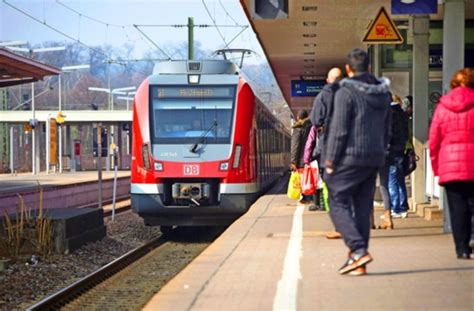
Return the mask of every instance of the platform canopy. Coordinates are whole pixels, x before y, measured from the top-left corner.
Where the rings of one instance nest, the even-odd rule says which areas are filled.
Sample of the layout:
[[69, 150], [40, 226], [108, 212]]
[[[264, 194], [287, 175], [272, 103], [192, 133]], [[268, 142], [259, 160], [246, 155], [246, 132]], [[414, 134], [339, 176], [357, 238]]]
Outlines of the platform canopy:
[[[263, 49], [280, 88], [289, 106], [294, 113], [300, 109], [311, 109], [314, 97], [308, 96], [297, 96], [292, 90], [291, 84], [298, 81], [298, 87], [308, 89], [303, 80], [320, 80], [316, 82], [324, 83], [328, 70], [334, 66], [343, 67], [345, 63], [348, 52], [352, 49], [357, 47], [366, 49], [367, 45], [362, 42], [368, 27], [379, 11], [383, 6], [390, 15], [391, 7], [391, 0], [284, 0], [277, 1], [270, 0], [240, 0], [242, 6]], [[474, 1], [466, 1], [466, 19], [474, 19]], [[429, 15], [431, 20], [443, 20], [443, 5], [438, 5], [438, 13]], [[394, 20], [408, 20], [409, 15], [392, 15]], [[314, 88], [321, 87], [315, 84]]]
[[44, 79], [45, 76], [60, 74], [60, 69], [26, 58], [2, 48], [0, 48], [0, 87], [5, 87], [32, 82]]

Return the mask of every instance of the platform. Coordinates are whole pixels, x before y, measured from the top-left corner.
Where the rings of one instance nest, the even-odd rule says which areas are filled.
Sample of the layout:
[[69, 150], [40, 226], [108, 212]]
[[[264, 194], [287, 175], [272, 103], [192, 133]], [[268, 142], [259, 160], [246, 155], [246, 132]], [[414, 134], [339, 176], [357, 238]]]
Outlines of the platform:
[[[93, 207], [96, 207], [98, 199], [98, 173], [93, 171], [87, 172], [81, 172], [54, 174], [46, 174], [42, 173], [34, 176], [31, 174], [20, 174], [16, 175], [4, 174], [0, 174], [0, 200], [2, 203], [0, 206], [0, 214], [6, 213], [13, 213], [17, 208], [20, 203], [20, 199], [17, 194], [20, 194], [27, 208], [34, 209], [39, 208], [40, 204], [40, 189], [43, 189], [43, 208]], [[130, 171], [119, 171], [118, 173], [116, 197], [120, 199], [129, 196], [130, 186]], [[111, 202], [113, 190], [113, 172], [104, 172], [102, 188], [103, 204]]]
[[[55, 186], [74, 184], [93, 181], [97, 181], [98, 177], [98, 171], [85, 171], [81, 172], [75, 172], [53, 173], [47, 174], [43, 172], [33, 176], [31, 173], [22, 173], [14, 175], [10, 174], [0, 174], [0, 194], [6, 193], [28, 191], [26, 190], [36, 189], [40, 185], [45, 188]], [[113, 178], [114, 171], [104, 172], [103, 173], [103, 180], [109, 180]], [[118, 178], [126, 177], [130, 177], [130, 171], [118, 171]]]
[[[368, 274], [364, 276], [340, 276], [336, 270], [346, 261], [347, 249], [341, 240], [327, 240], [324, 233], [333, 229], [328, 214], [321, 212], [309, 212], [306, 207], [288, 199], [284, 193], [286, 184], [284, 180], [268, 194], [260, 198], [247, 213], [226, 230], [221, 236], [187, 267], [156, 294], [144, 309], [149, 310], [466, 310], [474, 310], [474, 260], [458, 260], [455, 255], [454, 246], [451, 235], [443, 234], [441, 221], [427, 221], [411, 213], [407, 219], [395, 219], [395, 230], [373, 230], [370, 248], [374, 260], [368, 267]], [[382, 211], [378, 210], [376, 222]]]

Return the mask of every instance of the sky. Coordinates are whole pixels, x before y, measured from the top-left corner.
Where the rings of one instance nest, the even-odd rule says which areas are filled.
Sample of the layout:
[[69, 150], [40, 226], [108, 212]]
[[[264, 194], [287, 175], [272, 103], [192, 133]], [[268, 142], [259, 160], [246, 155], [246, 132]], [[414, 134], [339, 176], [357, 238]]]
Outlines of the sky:
[[[73, 41], [33, 19], [35, 18], [55, 28], [75, 40], [79, 40], [90, 46], [108, 44], [119, 47], [127, 43], [135, 45], [135, 58], [141, 58], [145, 52], [155, 49], [133, 25], [166, 25], [187, 24], [188, 17], [193, 17], [195, 24], [213, 25], [213, 18], [217, 25], [246, 25], [250, 26], [229, 45], [234, 48], [245, 48], [254, 50], [258, 55], [247, 60], [252, 63], [266, 62], [262, 50], [238, 0], [78, 0], [0, 0], [0, 42], [21, 40], [26, 41], [33, 45], [51, 41]], [[195, 28], [194, 41], [200, 41], [204, 50], [215, 50], [221, 48], [243, 29], [235, 27], [219, 27], [222, 37], [215, 27], [210, 28]], [[178, 44], [187, 41], [187, 28], [161, 27], [140, 27], [160, 48], [172, 44]], [[15, 7], [25, 12], [20, 12], [10, 6]]]

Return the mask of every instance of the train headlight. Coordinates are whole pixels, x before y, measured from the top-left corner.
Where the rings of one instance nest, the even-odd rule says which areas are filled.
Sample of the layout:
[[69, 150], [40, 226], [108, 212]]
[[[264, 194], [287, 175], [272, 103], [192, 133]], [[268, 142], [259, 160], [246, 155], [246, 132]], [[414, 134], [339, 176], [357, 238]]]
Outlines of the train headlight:
[[239, 167], [240, 161], [241, 152], [242, 146], [240, 145], [236, 145], [235, 147], [234, 158], [232, 166], [235, 169]]
[[188, 83], [191, 84], [199, 84], [200, 76], [201, 75], [188, 75]]
[[159, 162], [155, 162], [154, 165], [155, 172], [156, 171], [163, 171], [163, 163]]
[[229, 163], [227, 162], [222, 162], [224, 163], [220, 163], [219, 169], [222, 171], [227, 171], [229, 167]]
[[146, 144], [145, 143], [142, 147], [142, 156], [143, 164], [146, 169], [150, 169], [150, 165], [149, 152], [148, 145]]

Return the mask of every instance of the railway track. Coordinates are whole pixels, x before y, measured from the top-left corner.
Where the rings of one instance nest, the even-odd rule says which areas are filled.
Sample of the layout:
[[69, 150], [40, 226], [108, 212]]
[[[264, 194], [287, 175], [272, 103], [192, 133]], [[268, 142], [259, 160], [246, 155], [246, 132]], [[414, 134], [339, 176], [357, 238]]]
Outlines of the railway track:
[[28, 310], [52, 310], [59, 309], [68, 303], [72, 301], [95, 286], [126, 267], [132, 263], [166, 242], [165, 237], [159, 237], [127, 253], [111, 262], [103, 267], [61, 290], [49, 296], [27, 309]]
[[82, 309], [109, 310], [124, 309], [131, 310], [138, 309], [148, 302], [155, 293], [169, 280], [180, 271], [212, 242], [223, 231], [214, 229], [193, 229], [202, 231], [197, 234], [190, 234], [190, 229], [184, 228], [177, 228], [169, 237], [161, 236], [131, 251], [89, 275], [49, 296], [30, 307], [26, 310], [78, 310]]
[[[129, 196], [122, 198], [116, 202], [116, 208], [115, 213], [117, 216], [117, 214], [131, 210], [131, 201], [130, 196]], [[112, 214], [112, 209], [110, 208], [104, 208], [104, 213], [103, 211], [104, 217], [110, 217]]]

